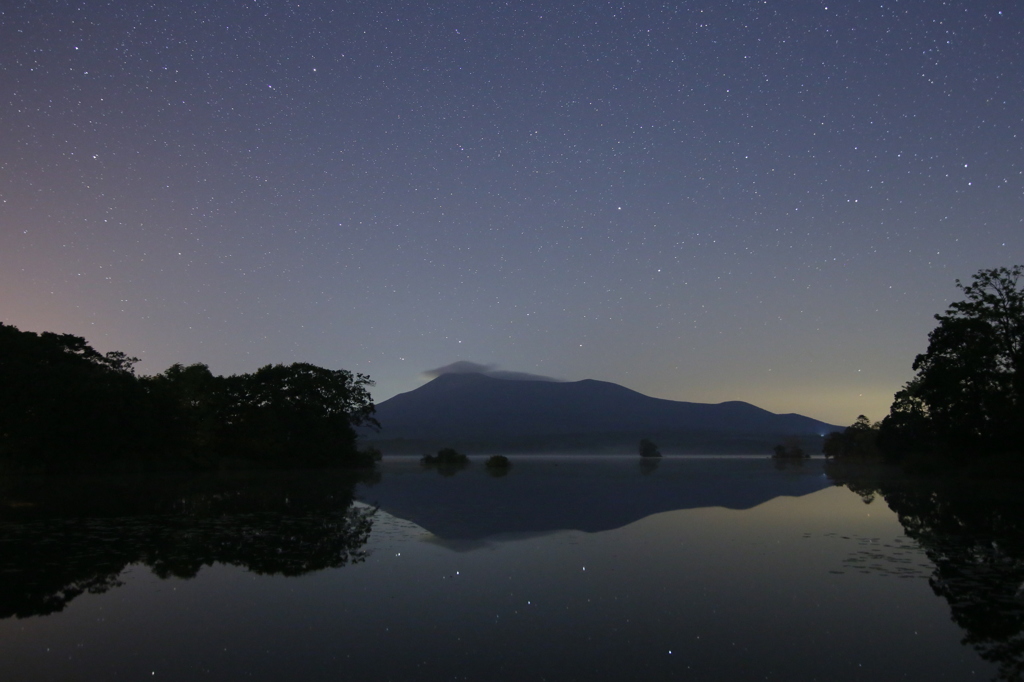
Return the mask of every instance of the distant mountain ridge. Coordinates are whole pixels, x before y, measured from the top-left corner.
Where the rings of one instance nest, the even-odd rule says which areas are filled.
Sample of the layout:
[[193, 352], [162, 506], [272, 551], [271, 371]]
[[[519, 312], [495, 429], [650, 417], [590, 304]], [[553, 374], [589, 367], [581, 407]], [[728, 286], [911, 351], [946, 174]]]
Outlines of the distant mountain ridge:
[[376, 414], [383, 430], [368, 438], [390, 452], [430, 448], [436, 445], [468, 448], [474, 451], [556, 451], [589, 450], [628, 451], [641, 436], [655, 439], [665, 452], [768, 452], [780, 439], [798, 437], [811, 444], [839, 427], [797, 414], [775, 414], [745, 402], [733, 401], [716, 404], [681, 402], [651, 397], [613, 383], [594, 380], [563, 382], [500, 379], [477, 373], [444, 374], [416, 389], [379, 403]]

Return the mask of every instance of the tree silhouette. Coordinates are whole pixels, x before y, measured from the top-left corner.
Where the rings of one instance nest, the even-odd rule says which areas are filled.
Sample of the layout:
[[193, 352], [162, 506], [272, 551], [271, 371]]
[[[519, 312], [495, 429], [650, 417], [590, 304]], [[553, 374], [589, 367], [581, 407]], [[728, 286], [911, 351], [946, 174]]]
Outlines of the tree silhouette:
[[889, 415], [882, 423], [879, 445], [890, 457], [898, 457], [910, 451], [937, 452], [956, 458], [994, 452], [1020, 453], [1024, 447], [1024, 291], [1021, 280], [1024, 266], [978, 271], [970, 284], [956, 283], [964, 295], [964, 300], [952, 303], [944, 314], [936, 315], [939, 324], [929, 335], [929, 345], [926, 352], [917, 356], [913, 365], [916, 375], [896, 396]]
[[28, 467], [43, 467], [73, 455], [79, 463], [104, 463], [131, 453], [146, 450], [152, 445], [147, 395], [133, 374], [132, 366], [138, 360], [119, 352], [103, 355], [88, 345], [83, 338], [67, 334], [22, 332], [15, 327], [0, 323], [0, 431], [0, 458]]
[[48, 333], [37, 334], [0, 324], [0, 464], [19, 471], [92, 470], [124, 468], [215, 468], [225, 464], [282, 467], [329, 466], [374, 466], [375, 453], [359, 451], [354, 426], [378, 426], [368, 388], [374, 384], [366, 375], [301, 363], [265, 366], [251, 374], [215, 377], [206, 365], [174, 365], [162, 374], [139, 378], [132, 369], [137, 359], [120, 352], [100, 354], [81, 337]]
[[648, 458], [653, 457], [661, 457], [661, 454], [656, 444], [652, 441], [646, 438], [642, 438], [639, 442], [638, 447], [638, 454], [642, 457]]
[[823, 444], [822, 451], [826, 457], [839, 457], [868, 459], [880, 457], [880, 453], [877, 446], [877, 442], [880, 424], [876, 423], [872, 424], [865, 415], [860, 415], [854, 423], [841, 432], [832, 432], [826, 435]]

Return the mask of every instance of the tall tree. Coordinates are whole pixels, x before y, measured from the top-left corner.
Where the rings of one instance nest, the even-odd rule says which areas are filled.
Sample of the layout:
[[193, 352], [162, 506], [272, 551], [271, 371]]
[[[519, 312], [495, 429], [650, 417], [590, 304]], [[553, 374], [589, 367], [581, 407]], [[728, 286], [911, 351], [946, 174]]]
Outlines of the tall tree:
[[966, 298], [951, 304], [944, 314], [936, 315], [939, 324], [929, 335], [929, 345], [926, 352], [917, 356], [913, 365], [916, 375], [897, 395], [889, 416], [883, 422], [879, 445], [891, 455], [908, 450], [925, 450], [961, 456], [994, 452], [1024, 452], [1024, 291], [1022, 287], [1023, 265], [978, 271], [970, 284], [956, 283]]
[[869, 459], [878, 457], [877, 439], [880, 427], [879, 423], [872, 424], [866, 416], [860, 415], [854, 423], [843, 431], [829, 433], [824, 439], [822, 451], [827, 458], [852, 458]]

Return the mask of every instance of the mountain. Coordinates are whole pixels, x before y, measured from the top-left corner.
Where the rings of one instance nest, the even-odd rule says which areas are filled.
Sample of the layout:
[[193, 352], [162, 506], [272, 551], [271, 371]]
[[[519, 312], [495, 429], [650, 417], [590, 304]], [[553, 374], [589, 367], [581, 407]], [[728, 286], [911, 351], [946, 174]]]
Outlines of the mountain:
[[799, 437], [812, 452], [820, 452], [820, 440], [826, 433], [842, 428], [796, 414], [775, 414], [744, 402], [734, 401], [717, 404], [693, 403], [653, 398], [613, 383], [593, 380], [566, 382], [500, 379], [477, 373], [444, 374], [417, 389], [393, 397], [377, 405], [376, 416], [383, 428], [376, 434], [368, 434], [368, 440], [390, 453], [411, 452], [450, 446], [475, 452], [558, 451], [597, 451], [634, 452], [639, 437], [653, 438], [664, 452], [719, 452], [770, 453], [772, 446], [789, 437]]

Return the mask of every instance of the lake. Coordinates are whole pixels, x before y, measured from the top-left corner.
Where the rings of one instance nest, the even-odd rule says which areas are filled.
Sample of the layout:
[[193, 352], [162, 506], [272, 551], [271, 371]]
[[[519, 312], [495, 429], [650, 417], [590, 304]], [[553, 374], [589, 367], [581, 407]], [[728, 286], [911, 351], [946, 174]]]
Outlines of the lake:
[[891, 471], [810, 461], [781, 468], [768, 458], [661, 458], [521, 457], [503, 477], [491, 474], [479, 459], [460, 471], [425, 469], [415, 459], [385, 458], [374, 481], [334, 472], [0, 480], [0, 680], [194, 679], [303, 680], [923, 680], [1020, 679], [1024, 658], [1024, 549], [1019, 491], [1013, 483], [915, 482]]

